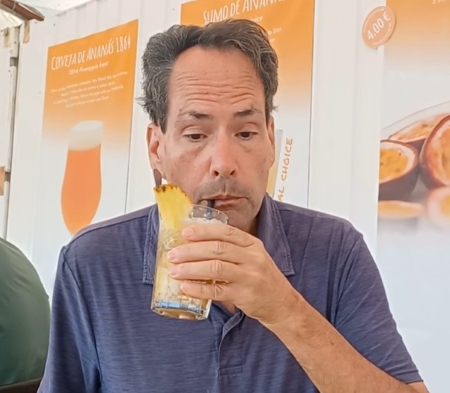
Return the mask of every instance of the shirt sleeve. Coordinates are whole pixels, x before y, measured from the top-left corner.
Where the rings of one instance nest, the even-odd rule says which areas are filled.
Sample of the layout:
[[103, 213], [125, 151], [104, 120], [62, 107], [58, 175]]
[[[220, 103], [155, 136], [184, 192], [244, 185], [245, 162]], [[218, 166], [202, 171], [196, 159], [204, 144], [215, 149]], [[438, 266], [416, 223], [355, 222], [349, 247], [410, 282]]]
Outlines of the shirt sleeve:
[[53, 294], [49, 350], [44, 375], [38, 393], [96, 393], [100, 391], [100, 376], [98, 359], [93, 331], [88, 309], [77, 281], [66, 257], [63, 249], [60, 255]]
[[346, 242], [348, 246], [344, 257], [345, 263], [338, 281], [338, 297], [334, 324], [337, 329], [359, 353], [379, 368], [396, 379], [407, 384], [423, 381], [408, 351], [398, 330], [389, 306], [385, 290], [380, 273], [372, 256], [362, 236], [357, 232], [350, 241]]

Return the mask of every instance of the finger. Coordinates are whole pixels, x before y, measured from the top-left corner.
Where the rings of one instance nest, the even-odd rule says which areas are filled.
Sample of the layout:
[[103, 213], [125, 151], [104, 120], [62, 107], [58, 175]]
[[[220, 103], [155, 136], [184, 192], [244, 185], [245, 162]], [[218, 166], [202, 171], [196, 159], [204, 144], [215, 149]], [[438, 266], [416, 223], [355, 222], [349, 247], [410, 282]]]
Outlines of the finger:
[[232, 291], [231, 287], [224, 283], [218, 283], [210, 284], [191, 282], [183, 282], [180, 287], [182, 292], [187, 296], [200, 299], [205, 299], [217, 301], [232, 301]]
[[181, 245], [168, 252], [167, 257], [170, 262], [175, 263], [191, 262], [196, 261], [214, 260], [219, 259], [223, 261], [239, 264], [249, 260], [251, 252], [251, 248], [244, 248], [231, 243], [218, 240], [211, 241], [193, 242]]
[[174, 278], [178, 280], [214, 280], [226, 282], [237, 282], [242, 275], [241, 270], [237, 265], [219, 260], [207, 260], [209, 261], [204, 261], [185, 263], [175, 265], [169, 270], [169, 274]]
[[195, 224], [184, 229], [182, 234], [184, 238], [190, 241], [196, 241], [219, 240], [235, 244], [241, 247], [250, 247], [256, 243], [257, 239], [251, 235], [234, 227], [228, 225], [214, 224]]

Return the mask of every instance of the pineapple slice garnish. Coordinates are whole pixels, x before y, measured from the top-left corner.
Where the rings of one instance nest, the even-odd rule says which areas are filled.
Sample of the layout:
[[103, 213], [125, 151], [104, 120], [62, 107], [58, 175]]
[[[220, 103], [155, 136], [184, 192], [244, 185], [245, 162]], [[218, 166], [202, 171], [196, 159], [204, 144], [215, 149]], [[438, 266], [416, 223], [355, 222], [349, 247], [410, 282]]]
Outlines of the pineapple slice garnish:
[[153, 188], [159, 212], [165, 228], [171, 231], [183, 230], [183, 222], [188, 216], [192, 208], [192, 201], [181, 188], [172, 184], [165, 184]]

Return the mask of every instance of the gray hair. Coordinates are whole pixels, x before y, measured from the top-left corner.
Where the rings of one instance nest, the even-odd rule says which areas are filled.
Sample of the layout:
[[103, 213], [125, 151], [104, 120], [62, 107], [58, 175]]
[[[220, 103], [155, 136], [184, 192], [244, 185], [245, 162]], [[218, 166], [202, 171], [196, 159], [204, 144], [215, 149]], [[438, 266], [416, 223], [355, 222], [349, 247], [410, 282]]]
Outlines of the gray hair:
[[274, 97], [278, 88], [278, 58], [270, 43], [267, 32], [256, 23], [245, 19], [231, 19], [225, 21], [208, 24], [202, 27], [190, 25], [189, 26], [175, 25], [163, 32], [152, 36], [149, 40], [142, 58], [143, 83], [142, 81], [143, 96], [140, 100], [142, 106], [149, 115], [151, 120], [165, 132], [167, 124], [167, 114], [169, 102], [168, 91], [169, 80], [174, 62], [181, 53], [190, 48], [198, 45], [202, 47], [222, 49], [236, 48], [245, 54], [252, 62], [264, 88], [266, 117], [268, 118], [274, 109]]

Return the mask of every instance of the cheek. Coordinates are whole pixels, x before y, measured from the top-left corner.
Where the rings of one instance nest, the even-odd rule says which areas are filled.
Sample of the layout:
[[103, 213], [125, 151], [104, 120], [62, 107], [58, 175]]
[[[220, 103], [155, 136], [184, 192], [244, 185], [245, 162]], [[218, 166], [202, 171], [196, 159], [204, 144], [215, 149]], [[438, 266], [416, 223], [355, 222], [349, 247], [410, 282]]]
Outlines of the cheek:
[[183, 190], [189, 194], [194, 191], [197, 185], [201, 182], [202, 172], [195, 159], [195, 158], [188, 154], [181, 154], [177, 155], [171, 154], [173, 155], [166, 155], [165, 165], [166, 179], [169, 182], [179, 185]]
[[265, 145], [264, 148], [260, 149], [261, 154], [259, 160], [260, 164], [260, 168], [263, 168], [263, 171], [269, 171], [274, 162], [274, 153], [272, 147], [270, 143], [268, 143], [266, 147]]
[[266, 167], [269, 168], [273, 165], [274, 161], [274, 155], [272, 151], [270, 150], [269, 150], [267, 155], [266, 156]]
[[241, 166], [246, 174], [246, 178], [258, 179], [257, 181], [263, 185], [267, 180], [270, 169], [272, 166], [273, 160], [272, 153], [267, 149], [262, 148], [257, 152], [253, 151], [245, 156], [245, 162], [242, 163]]

